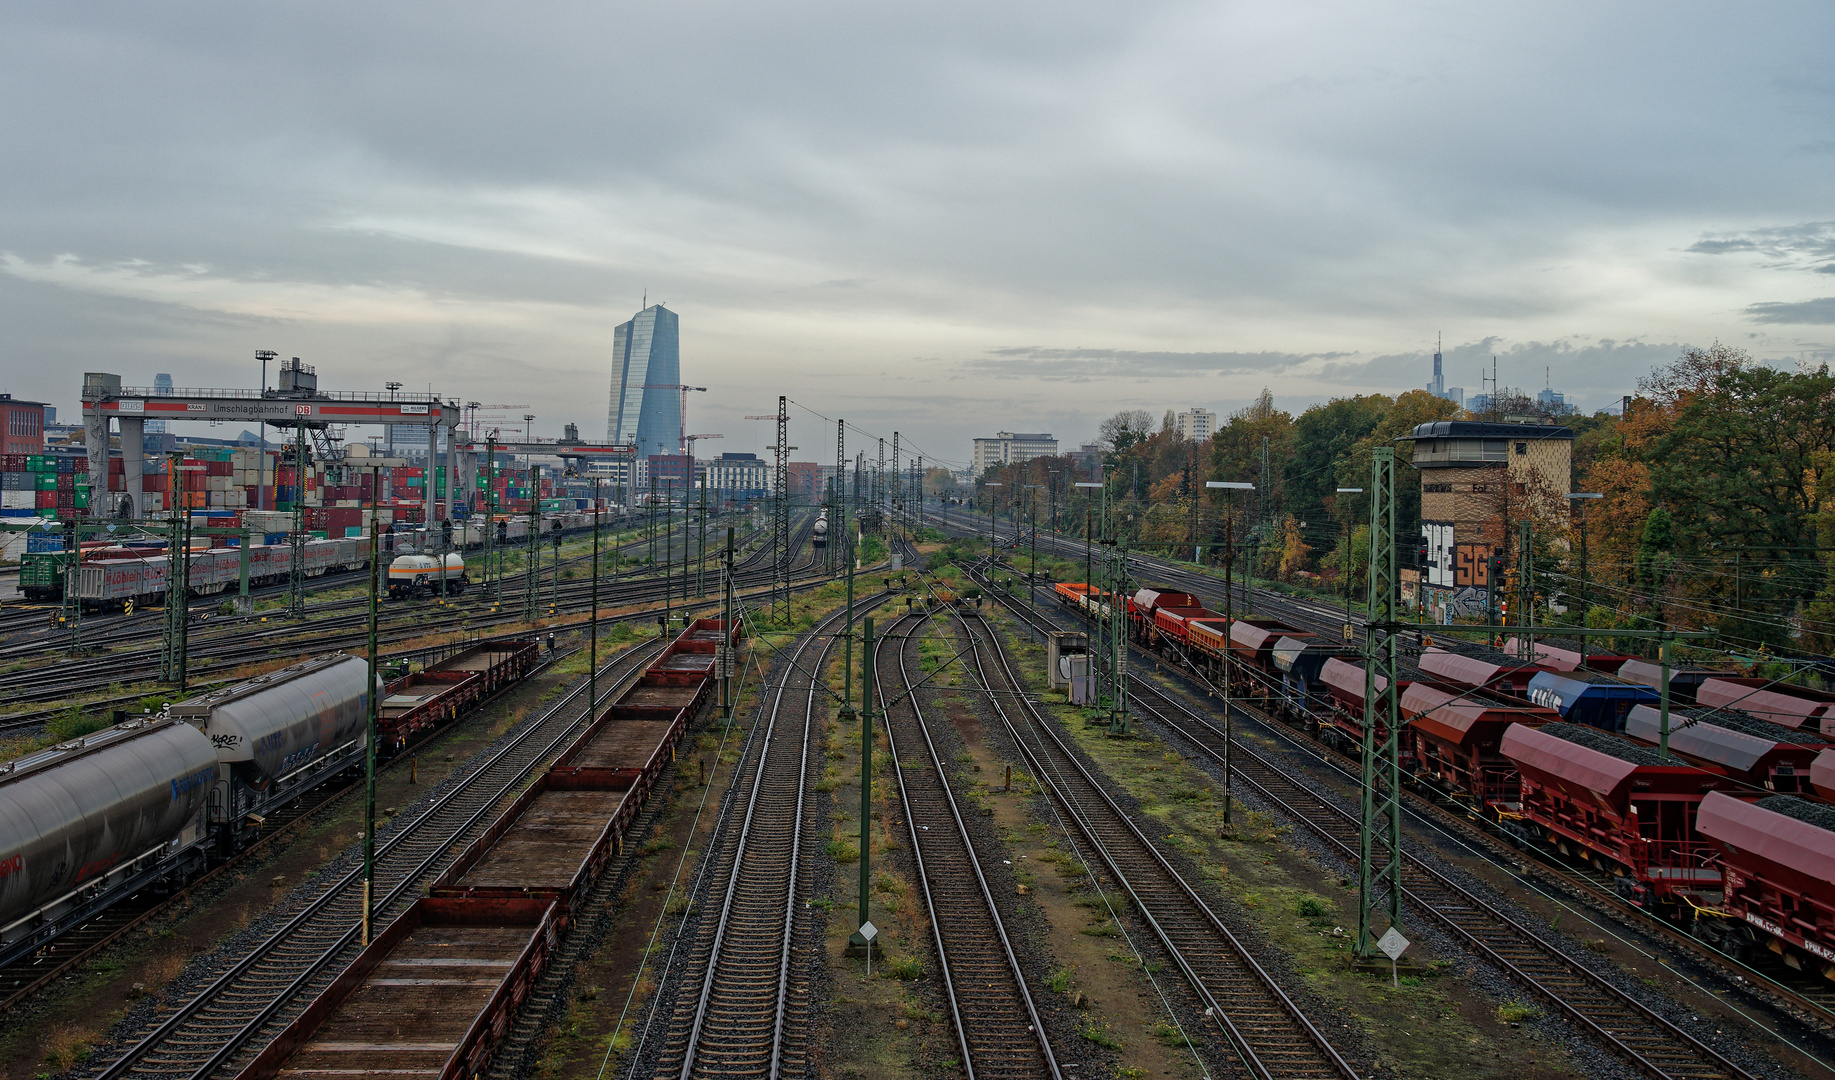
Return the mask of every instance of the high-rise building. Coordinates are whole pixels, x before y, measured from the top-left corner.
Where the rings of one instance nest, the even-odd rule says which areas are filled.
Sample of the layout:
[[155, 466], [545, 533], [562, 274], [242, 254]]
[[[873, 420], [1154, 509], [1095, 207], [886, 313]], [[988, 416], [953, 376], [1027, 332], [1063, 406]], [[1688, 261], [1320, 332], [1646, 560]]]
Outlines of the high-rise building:
[[[174, 380], [172, 375], [168, 373], [157, 373], [154, 380], [154, 389], [156, 394], [162, 396], [171, 396], [174, 389]], [[143, 424], [145, 434], [163, 433], [168, 431], [168, 423], [163, 420], [148, 420]]]
[[1216, 432], [1216, 412], [1196, 407], [1176, 415], [1177, 434], [1187, 441], [1208, 441]]
[[640, 460], [655, 454], [676, 454], [680, 448], [680, 392], [679, 327], [679, 316], [658, 304], [644, 308], [632, 319], [616, 327], [607, 434], [609, 443], [635, 445]]

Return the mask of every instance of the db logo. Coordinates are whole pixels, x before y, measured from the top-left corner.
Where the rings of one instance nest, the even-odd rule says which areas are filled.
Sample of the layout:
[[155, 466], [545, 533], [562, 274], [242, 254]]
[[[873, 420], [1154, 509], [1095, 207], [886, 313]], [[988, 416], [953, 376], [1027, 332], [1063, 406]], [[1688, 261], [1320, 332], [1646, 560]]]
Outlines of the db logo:
[[294, 406], [296, 415], [308, 416], [312, 415], [313, 407], [310, 405], [303, 404]]

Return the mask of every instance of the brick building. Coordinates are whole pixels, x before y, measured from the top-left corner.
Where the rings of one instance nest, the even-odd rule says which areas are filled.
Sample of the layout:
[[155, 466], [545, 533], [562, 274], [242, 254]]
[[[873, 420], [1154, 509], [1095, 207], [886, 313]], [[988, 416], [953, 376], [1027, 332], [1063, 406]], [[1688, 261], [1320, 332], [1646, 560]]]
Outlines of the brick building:
[[1565, 523], [1570, 493], [1573, 432], [1566, 427], [1511, 423], [1438, 421], [1418, 425], [1412, 434], [1412, 463], [1422, 476], [1421, 541], [1428, 553], [1420, 587], [1421, 604], [1439, 622], [1451, 617], [1484, 615], [1488, 607], [1490, 587], [1487, 558], [1515, 548], [1507, 539], [1525, 518], [1542, 524]]
[[43, 452], [45, 444], [45, 417], [46, 403], [13, 398], [12, 394], [0, 394], [0, 453], [37, 455]]

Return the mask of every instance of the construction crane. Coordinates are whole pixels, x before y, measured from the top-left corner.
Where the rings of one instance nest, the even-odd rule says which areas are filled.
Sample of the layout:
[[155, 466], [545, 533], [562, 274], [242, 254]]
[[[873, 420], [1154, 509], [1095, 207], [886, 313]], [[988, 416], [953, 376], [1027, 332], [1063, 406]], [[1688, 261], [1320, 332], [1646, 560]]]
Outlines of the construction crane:
[[687, 393], [692, 391], [697, 392], [707, 392], [708, 388], [681, 384], [643, 384], [642, 390], [659, 389], [674, 390], [680, 392], [680, 417], [678, 429], [678, 453], [692, 454], [687, 442], [686, 425]]

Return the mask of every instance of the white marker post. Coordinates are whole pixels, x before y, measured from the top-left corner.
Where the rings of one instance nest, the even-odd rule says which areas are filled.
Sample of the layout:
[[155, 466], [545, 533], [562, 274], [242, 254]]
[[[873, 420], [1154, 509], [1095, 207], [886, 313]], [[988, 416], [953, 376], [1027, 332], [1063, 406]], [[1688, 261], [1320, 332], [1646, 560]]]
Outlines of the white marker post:
[[871, 954], [872, 944], [877, 935], [877, 928], [868, 920], [859, 927], [858, 934], [865, 941], [866, 955], [866, 973], [869, 980], [871, 976]]
[[1397, 961], [1411, 943], [1391, 925], [1378, 942], [1378, 948], [1392, 960], [1392, 985], [1399, 990], [1399, 980], [1396, 969]]

